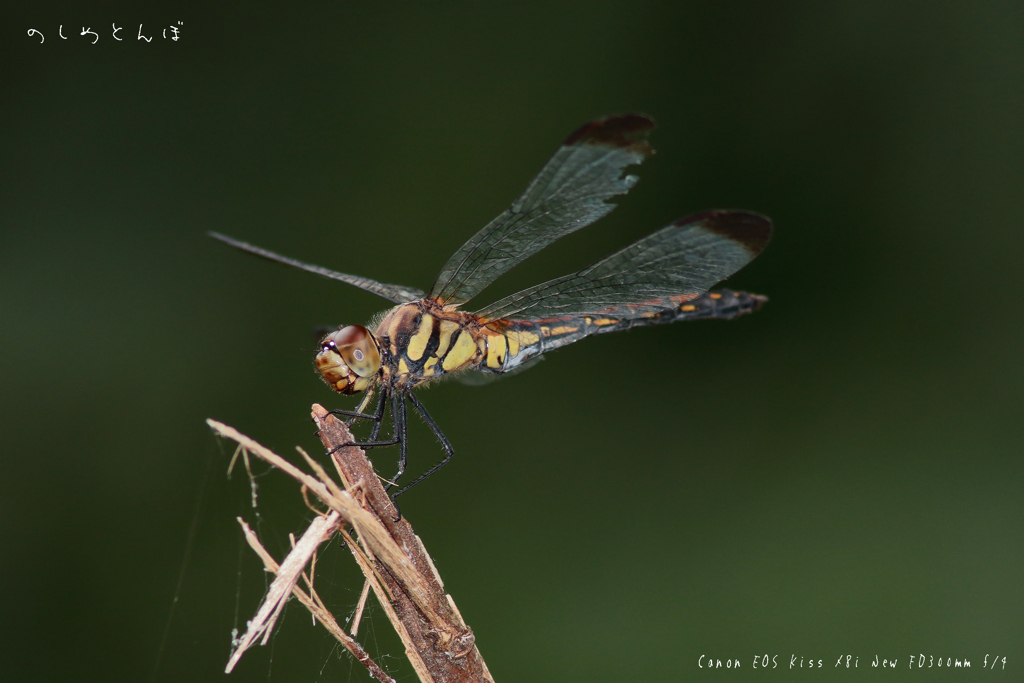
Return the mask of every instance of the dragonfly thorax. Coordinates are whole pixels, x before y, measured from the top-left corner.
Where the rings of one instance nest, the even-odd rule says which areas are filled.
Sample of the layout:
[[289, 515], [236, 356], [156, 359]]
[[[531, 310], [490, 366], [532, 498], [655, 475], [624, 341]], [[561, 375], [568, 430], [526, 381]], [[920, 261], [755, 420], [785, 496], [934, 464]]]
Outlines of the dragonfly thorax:
[[376, 337], [385, 349], [385, 374], [390, 382], [408, 387], [416, 386], [458, 371], [478, 366], [487, 351], [487, 338], [490, 333], [475, 315], [446, 307], [429, 298], [396, 307], [387, 313], [376, 330]]
[[357, 325], [343, 327], [328, 335], [321, 341], [320, 350], [315, 359], [315, 365], [325, 381], [338, 392], [348, 394], [363, 391], [371, 385], [381, 366], [381, 355], [379, 345], [373, 334], [364, 327]]

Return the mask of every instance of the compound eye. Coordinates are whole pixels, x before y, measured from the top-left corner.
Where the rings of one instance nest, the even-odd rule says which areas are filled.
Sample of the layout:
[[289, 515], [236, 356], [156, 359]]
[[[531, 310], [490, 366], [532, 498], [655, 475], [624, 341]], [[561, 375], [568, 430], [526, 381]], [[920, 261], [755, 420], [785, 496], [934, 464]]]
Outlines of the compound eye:
[[334, 341], [338, 347], [361, 342], [369, 336], [369, 332], [365, 327], [358, 325], [349, 325], [341, 328], [328, 336], [328, 340]]
[[370, 377], [377, 373], [381, 365], [380, 353], [373, 335], [364, 327], [356, 325], [351, 325], [343, 328], [329, 336], [327, 341], [333, 341], [337, 351], [344, 361], [355, 374], [361, 377]]

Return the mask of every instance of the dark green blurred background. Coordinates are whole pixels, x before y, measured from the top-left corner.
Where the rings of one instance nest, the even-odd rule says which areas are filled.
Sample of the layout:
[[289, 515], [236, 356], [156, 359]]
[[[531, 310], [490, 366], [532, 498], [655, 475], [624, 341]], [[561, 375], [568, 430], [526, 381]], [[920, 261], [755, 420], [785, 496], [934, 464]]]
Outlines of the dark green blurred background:
[[[642, 110], [660, 122], [638, 186], [611, 216], [545, 250], [485, 292], [479, 304], [580, 267], [689, 212], [715, 207], [744, 208], [772, 216], [777, 234], [766, 252], [730, 284], [772, 297], [765, 310], [739, 320], [666, 326], [592, 339], [555, 353], [529, 373], [478, 389], [447, 383], [420, 394], [458, 451], [449, 468], [402, 499], [498, 681], [877, 680], [868, 659], [898, 658], [885, 680], [942, 680], [946, 671], [905, 671], [910, 654], [971, 659], [972, 669], [948, 678], [1019, 680], [1024, 629], [1021, 385], [1021, 191], [1024, 174], [1024, 6], [1019, 2], [955, 3], [554, 2], [531, 3], [422, 3], [416, 8], [353, 3], [8, 3], [2, 11], [0, 141], [0, 420], [2, 424], [0, 677], [6, 680], [151, 680], [161, 681], [222, 679], [232, 635], [256, 610], [266, 579], [233, 520], [242, 514], [277, 556], [310, 518], [292, 484], [261, 469], [258, 510], [253, 511], [245, 476], [224, 477], [231, 447], [213, 438], [202, 420], [219, 418], [287, 456], [297, 443], [316, 453], [309, 405], [350, 406], [318, 380], [311, 365], [316, 326], [367, 321], [385, 302], [353, 288], [247, 257], [204, 236], [211, 229], [338, 270], [427, 289], [448, 254], [513, 200], [569, 131], [597, 115]], [[361, 681], [367, 676], [293, 603], [271, 644], [248, 654], [228, 681]], [[317, 586], [341, 616], [349, 615], [362, 587], [346, 551], [325, 550]], [[414, 676], [378, 607], [361, 629], [361, 640], [400, 681]], [[413, 468], [426, 468], [442, 452], [420, 422], [411, 434]], [[742, 661], [738, 672], [699, 670], [701, 654]], [[822, 660], [826, 671], [782, 673], [792, 655]], [[985, 654], [1009, 657], [1004, 673], [980, 671]], [[835, 660], [846, 653], [860, 658], [860, 670], [834, 673]], [[779, 656], [775, 672], [752, 671], [754, 655]], [[182, 41], [162, 40], [158, 28], [180, 22]], [[397, 453], [380, 450], [373, 458], [390, 474]], [[154, 41], [136, 40], [139, 22]]]

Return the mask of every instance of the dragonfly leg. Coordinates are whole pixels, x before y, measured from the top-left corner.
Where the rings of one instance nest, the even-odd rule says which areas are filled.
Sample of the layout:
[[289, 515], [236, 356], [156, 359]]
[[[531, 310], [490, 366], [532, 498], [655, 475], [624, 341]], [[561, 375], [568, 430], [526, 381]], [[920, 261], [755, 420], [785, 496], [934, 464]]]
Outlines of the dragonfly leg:
[[355, 411], [340, 410], [338, 409], [328, 411], [331, 415], [346, 416], [352, 418], [345, 423], [349, 426], [353, 423], [355, 419], [367, 419], [379, 423], [383, 417], [385, 406], [385, 401], [388, 395], [387, 388], [382, 388], [375, 411], [373, 414], [363, 412], [370, 401], [372, 397], [372, 390], [367, 394]]
[[406, 430], [407, 418], [405, 398], [405, 394], [399, 395], [397, 391], [393, 396], [392, 401], [393, 405], [392, 408], [393, 419], [395, 426], [395, 437], [399, 440], [400, 446], [400, 451], [398, 469], [395, 475], [386, 484], [384, 488], [387, 491], [397, 484], [398, 479], [404, 474], [407, 464], [407, 439]]
[[453, 448], [437, 424], [429, 414], [423, 405], [413, 393], [409, 392], [409, 397], [412, 402], [414, 407], [430, 428], [439, 440], [446, 455], [442, 460], [412, 482], [401, 489], [391, 496], [392, 500], [426, 479], [448, 463], [451, 459], [454, 453]]
[[379, 401], [377, 410], [376, 412], [380, 414], [380, 419], [374, 420], [369, 439], [369, 441], [377, 441], [379, 433], [383, 425], [383, 417], [386, 393], [382, 393]]
[[[370, 390], [363, 399], [359, 405], [356, 411], [349, 411], [336, 409], [327, 411], [329, 414], [339, 416], [348, 416], [351, 418], [345, 421], [346, 426], [351, 427], [352, 423], [357, 419], [368, 419], [379, 425], [382, 419], [384, 410], [384, 399], [386, 396], [386, 390], [383, 390], [378, 400], [378, 404], [374, 414], [370, 414], [362, 412], [368, 404], [372, 395], [372, 390]], [[320, 437], [320, 430], [313, 433], [315, 437]]]
[[[330, 455], [342, 448], [352, 446], [368, 449], [375, 447], [395, 445], [400, 442], [404, 444], [404, 413], [400, 430], [399, 425], [397, 405], [397, 396], [383, 389], [375, 413], [367, 418], [374, 420], [374, 425], [368, 441], [360, 441], [346, 442], [331, 449], [327, 454]], [[390, 393], [393, 421], [395, 428], [393, 439], [383, 441], [377, 439], [383, 422], [383, 417], [387, 398]]]

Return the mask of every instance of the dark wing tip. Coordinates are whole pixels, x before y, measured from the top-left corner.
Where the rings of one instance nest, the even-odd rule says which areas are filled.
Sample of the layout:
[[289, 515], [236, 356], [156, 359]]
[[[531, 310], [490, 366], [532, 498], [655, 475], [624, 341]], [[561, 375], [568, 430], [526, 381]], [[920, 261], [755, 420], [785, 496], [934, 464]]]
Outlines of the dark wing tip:
[[655, 127], [655, 121], [646, 115], [633, 113], [608, 117], [592, 121], [577, 129], [563, 144], [567, 146], [579, 143], [609, 146], [626, 149], [645, 155], [653, 154], [653, 151], [647, 142], [647, 137]]
[[770, 240], [772, 232], [772, 222], [768, 217], [752, 212], [736, 210], [712, 210], [690, 216], [677, 221], [676, 225], [700, 222], [704, 229], [731, 240], [740, 244], [750, 253], [751, 258], [756, 257], [766, 246]]

